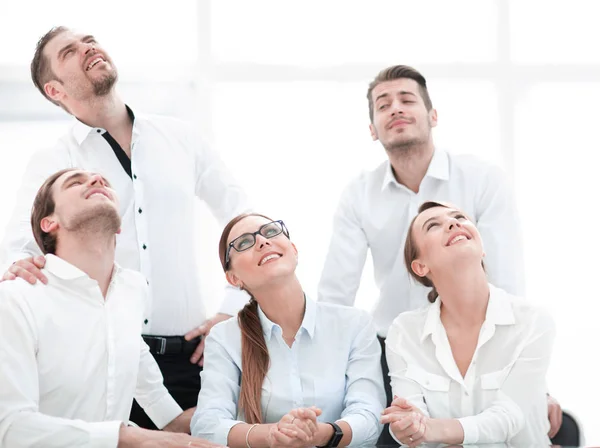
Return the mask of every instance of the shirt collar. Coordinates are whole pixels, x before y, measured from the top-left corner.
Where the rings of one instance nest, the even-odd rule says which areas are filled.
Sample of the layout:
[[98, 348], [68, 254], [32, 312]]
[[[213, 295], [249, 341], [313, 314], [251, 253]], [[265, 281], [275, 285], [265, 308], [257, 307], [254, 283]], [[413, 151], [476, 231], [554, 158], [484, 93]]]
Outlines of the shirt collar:
[[[93, 132], [102, 134], [107, 131], [103, 130], [105, 129], [91, 127], [77, 119], [73, 127], [73, 134], [78, 145], [81, 145], [86, 138]], [[129, 117], [135, 125], [135, 115], [131, 108], [127, 104], [126, 107]]]
[[[496, 325], [511, 325], [515, 324], [515, 319], [510, 300], [505, 297], [507, 293], [500, 289], [496, 288], [490, 284], [490, 295], [486, 313], [485, 323]], [[441, 299], [438, 297], [434, 303], [429, 306], [426, 317], [422, 335], [421, 336], [421, 342], [434, 333], [441, 323], [440, 315]]]
[[[81, 278], [90, 278], [86, 273], [68, 262], [53, 254], [45, 254], [45, 264], [44, 269], [53, 275], [63, 280], [73, 280]], [[115, 262], [111, 278], [111, 279], [118, 275], [121, 270], [120, 266]]]
[[[311, 338], [313, 339], [316, 322], [316, 303], [305, 295], [305, 308], [304, 317], [302, 322], [300, 328], [304, 328]], [[279, 325], [271, 321], [262, 310], [260, 306], [258, 306], [258, 312], [264, 336], [269, 340], [271, 339], [273, 330], [276, 328], [280, 328]]]
[[[449, 158], [447, 152], [442, 149], [435, 148], [434, 152], [426, 173], [424, 177], [431, 177], [446, 181], [449, 180]], [[382, 191], [390, 184], [400, 185], [397, 181], [394, 175], [391, 163], [387, 160], [382, 186]]]

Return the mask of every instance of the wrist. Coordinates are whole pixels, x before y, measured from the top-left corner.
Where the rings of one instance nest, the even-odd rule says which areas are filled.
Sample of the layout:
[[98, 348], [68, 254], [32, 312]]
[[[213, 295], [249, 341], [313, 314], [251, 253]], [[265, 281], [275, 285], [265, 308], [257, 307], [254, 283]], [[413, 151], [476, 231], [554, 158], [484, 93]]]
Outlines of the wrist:
[[327, 423], [320, 423], [320, 421], [317, 425], [317, 433], [315, 441], [315, 446], [320, 447], [327, 445], [333, 436], [334, 434], [334, 430], [333, 426]]
[[142, 439], [142, 429], [136, 427], [132, 427], [122, 424], [119, 430], [118, 443], [117, 448], [131, 448], [135, 447], [139, 445]]

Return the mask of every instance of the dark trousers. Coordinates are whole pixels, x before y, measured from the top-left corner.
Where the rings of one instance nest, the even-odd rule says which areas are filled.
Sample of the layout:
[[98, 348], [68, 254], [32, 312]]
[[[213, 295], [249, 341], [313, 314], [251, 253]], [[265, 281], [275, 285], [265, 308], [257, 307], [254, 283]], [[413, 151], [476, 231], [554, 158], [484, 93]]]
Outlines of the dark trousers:
[[[383, 373], [383, 377], [384, 385], [386, 396], [386, 407], [390, 407], [392, 400], [392, 395], [391, 384], [389, 376], [389, 369], [385, 353], [385, 338], [378, 336], [378, 339], [381, 345], [382, 352], [381, 355], [381, 365]], [[394, 440], [389, 432], [389, 424], [385, 424], [384, 428], [378, 441], [378, 445], [391, 445], [395, 446], [399, 444]]]
[[[175, 355], [153, 355], [156, 360], [164, 378], [164, 383], [167, 389], [178, 404], [185, 410], [197, 405], [197, 401], [200, 388], [200, 373], [202, 368], [196, 364], [191, 364], [190, 359], [191, 355], [187, 354], [179, 354]], [[141, 427], [149, 429], [157, 429], [150, 419], [134, 399], [130, 417], [129, 419]]]

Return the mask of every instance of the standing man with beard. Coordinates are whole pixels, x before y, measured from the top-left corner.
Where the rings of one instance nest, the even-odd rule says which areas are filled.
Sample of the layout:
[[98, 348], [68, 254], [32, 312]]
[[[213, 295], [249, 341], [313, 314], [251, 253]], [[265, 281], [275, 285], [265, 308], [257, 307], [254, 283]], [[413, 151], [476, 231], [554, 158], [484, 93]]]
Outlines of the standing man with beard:
[[[47, 256], [44, 271], [48, 284], [30, 284], [21, 279], [0, 284], [0, 414], [0, 447], [95, 447], [118, 448], [139, 447], [155, 448], [214, 447], [212, 443], [183, 434], [190, 431], [191, 410], [183, 412], [162, 384], [162, 377], [140, 334], [148, 290], [144, 277], [138, 272], [121, 268], [115, 261], [116, 236], [121, 228], [117, 197], [107, 180], [98, 174], [76, 169], [64, 169], [50, 176], [40, 188], [34, 200], [30, 219], [35, 241]], [[162, 432], [125, 426], [135, 396]]]
[[[117, 237], [116, 260], [121, 266], [142, 272], [150, 288], [152, 305], [144, 321], [144, 338], [162, 370], [166, 386], [183, 409], [195, 406], [200, 386], [200, 374], [205, 336], [214, 324], [235, 314], [248, 300], [246, 293], [229, 288], [219, 314], [208, 320], [205, 312], [205, 302], [211, 298], [199, 296], [201, 280], [193, 247], [195, 233], [202, 230], [202, 223], [194, 223], [194, 206], [196, 198], [204, 200], [223, 227], [233, 217], [248, 209], [246, 196], [217, 155], [206, 147], [187, 123], [173, 118], [146, 115], [127, 106], [116, 91], [117, 71], [111, 58], [93, 36], [76, 32], [64, 27], [56, 27], [45, 34], [38, 43], [31, 65], [33, 83], [47, 99], [76, 118], [73, 127], [52, 149], [35, 154], [27, 169], [18, 196], [16, 208], [6, 231], [2, 249], [2, 262], [13, 263], [3, 277], [3, 281], [20, 277], [32, 283], [47, 280], [40, 270], [45, 264], [31, 232], [28, 216], [36, 191], [49, 175], [63, 168], [77, 167], [98, 172], [110, 179], [119, 197], [123, 232]], [[131, 419], [145, 427], [155, 427], [139, 408], [135, 406]]]
[[[373, 140], [379, 140], [386, 151], [388, 159], [373, 171], [364, 173], [348, 185], [343, 193], [334, 219], [333, 232], [318, 291], [319, 300], [353, 306], [369, 248], [373, 259], [375, 280], [381, 294], [372, 311], [382, 347], [382, 365], [389, 406], [392, 400], [384, 343], [388, 328], [399, 313], [421, 307], [427, 303], [427, 288], [411, 281], [403, 261], [404, 243], [411, 220], [416, 216], [420, 205], [429, 200], [456, 204], [470, 215], [485, 241], [485, 266], [490, 283], [515, 295], [524, 295], [524, 270], [520, 227], [513, 197], [502, 171], [469, 155], [454, 155], [434, 146], [431, 129], [436, 126], [438, 118], [428, 92], [425, 78], [412, 67], [399, 65], [383, 69], [369, 85], [367, 96], [369, 106], [370, 130]], [[559, 404], [549, 396], [550, 437], [554, 436], [560, 427], [562, 416]], [[383, 438], [389, 435], [384, 429]]]

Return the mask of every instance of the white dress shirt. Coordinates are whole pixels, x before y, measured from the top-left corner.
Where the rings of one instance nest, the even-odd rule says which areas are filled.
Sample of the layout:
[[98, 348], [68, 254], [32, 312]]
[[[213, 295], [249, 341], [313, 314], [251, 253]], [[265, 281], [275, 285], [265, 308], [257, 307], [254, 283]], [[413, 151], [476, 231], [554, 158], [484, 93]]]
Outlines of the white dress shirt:
[[521, 446], [541, 446], [550, 444], [548, 437], [549, 426], [545, 377], [549, 364], [555, 332], [554, 322], [546, 312], [533, 306], [525, 300], [511, 295], [490, 285], [490, 296], [485, 319], [471, 363], [463, 379], [454, 360], [445, 329], [440, 319], [440, 298], [433, 304], [399, 315], [390, 327], [386, 343], [386, 352], [393, 394], [407, 399], [432, 418], [457, 418], [464, 429], [464, 444], [506, 443]]
[[144, 308], [147, 304], [148, 289], [142, 274], [115, 266], [105, 300], [97, 282], [72, 265], [53, 255], [48, 255], [44, 272], [49, 281], [48, 286], [38, 282], [34, 286], [21, 279], [0, 283], [0, 341], [4, 341], [0, 346], [0, 447], [116, 447], [121, 422], [128, 422], [134, 396], [158, 428], [162, 428], [183, 411], [163, 386], [163, 378], [157, 365], [140, 335]]
[[485, 262], [490, 282], [514, 294], [524, 295], [524, 281], [521, 237], [514, 200], [502, 172], [497, 168], [468, 155], [453, 155], [437, 148], [417, 194], [396, 181], [389, 160], [370, 172], [365, 172], [348, 186], [342, 195], [334, 220], [332, 237], [318, 289], [318, 300], [352, 306], [354, 302], [369, 248], [373, 259], [375, 282], [381, 293], [372, 311], [378, 334], [385, 337], [390, 324], [399, 313], [417, 308], [427, 303], [427, 289], [411, 279], [406, 269], [403, 256], [404, 244], [410, 223], [417, 213], [419, 206], [427, 200], [444, 201], [452, 203], [467, 213], [477, 226], [485, 245]]
[[[259, 307], [259, 315], [270, 358], [269, 370], [263, 384], [261, 403], [263, 423], [276, 423], [293, 408], [317, 406], [324, 412], [317, 420], [325, 422], [346, 421], [352, 428], [352, 446], [375, 444], [382, 429], [379, 420], [385, 401], [380, 360], [381, 350], [371, 318], [365, 312], [352, 308], [315, 302], [307, 298], [304, 318], [291, 349], [283, 340], [281, 327], [269, 320]], [[226, 445], [230, 428], [244, 421], [238, 410], [242, 364], [241, 357], [241, 332], [236, 318], [214, 326], [206, 340], [204, 369], [201, 375], [202, 388], [199, 395], [198, 406], [191, 425], [193, 435]]]
[[[61, 138], [54, 148], [37, 153], [29, 163], [19, 191], [15, 209], [6, 231], [2, 249], [1, 261], [8, 264], [22, 258], [42, 254], [32, 235], [30, 220], [31, 207], [38, 189], [49, 176], [60, 169], [75, 167], [99, 173], [106, 177], [118, 195], [122, 220], [122, 233], [117, 236], [116, 262], [124, 267], [140, 271], [149, 282], [152, 302], [151, 311], [143, 330], [144, 334], [165, 335], [183, 335], [206, 319], [204, 302], [213, 298], [200, 297], [200, 272], [196, 263], [195, 236], [203, 227], [194, 220], [194, 204], [196, 196], [205, 201], [223, 227], [235, 215], [248, 209], [246, 197], [217, 155], [206, 147], [185, 122], [172, 118], [135, 113], [131, 146], [132, 178], [126, 173], [110, 145], [104, 137], [105, 129], [92, 128], [76, 120], [68, 134]], [[247, 294], [228, 287], [220, 311], [234, 315], [248, 300]]]

